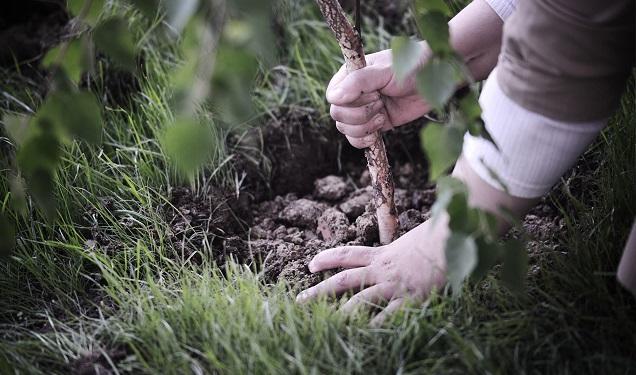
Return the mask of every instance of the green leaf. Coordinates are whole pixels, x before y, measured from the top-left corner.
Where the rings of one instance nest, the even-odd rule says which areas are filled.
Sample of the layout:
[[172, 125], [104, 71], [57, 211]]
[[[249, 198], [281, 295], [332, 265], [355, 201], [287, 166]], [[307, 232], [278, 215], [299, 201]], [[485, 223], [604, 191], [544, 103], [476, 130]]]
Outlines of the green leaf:
[[458, 232], [454, 232], [449, 237], [446, 243], [445, 253], [447, 264], [447, 277], [455, 295], [461, 293], [461, 286], [463, 282], [471, 273], [477, 265], [477, 246], [473, 237]]
[[25, 186], [24, 181], [21, 177], [15, 175], [11, 175], [9, 181], [10, 188], [11, 194], [11, 204], [15, 212], [24, 215], [27, 213], [26, 190]]
[[95, 25], [104, 7], [105, 0], [68, 0], [67, 3], [67, 7], [72, 15], [76, 17], [81, 16], [80, 12], [81, 13], [85, 6], [87, 6], [89, 1], [90, 1], [90, 7], [83, 16], [83, 20], [93, 26]]
[[450, 167], [455, 164], [462, 151], [463, 141], [463, 134], [459, 129], [434, 123], [430, 123], [421, 131], [421, 141], [429, 163], [429, 181], [435, 180], [443, 174]]
[[437, 181], [436, 192], [437, 198], [431, 209], [433, 219], [438, 218], [441, 214], [445, 212], [453, 197], [458, 194], [467, 195], [467, 189], [463, 182], [451, 176], [444, 176]]
[[56, 91], [49, 96], [44, 104], [38, 112], [37, 119], [45, 119], [59, 129], [63, 129], [66, 133], [91, 143], [96, 144], [101, 142], [102, 126], [101, 110], [98, 102], [94, 95], [88, 91], [72, 92], [68, 92]]
[[127, 0], [132, 4], [146, 17], [150, 19], [154, 19], [158, 12], [160, 5], [160, 0]]
[[432, 58], [418, 73], [416, 82], [418, 91], [430, 105], [438, 109], [442, 109], [456, 90], [457, 86], [460, 82], [459, 74], [452, 60], [446, 59]]
[[467, 233], [472, 233], [477, 231], [480, 226], [480, 219], [478, 210], [475, 209], [468, 206], [467, 194], [455, 194], [447, 206], [447, 211], [449, 215], [449, 228], [453, 231], [457, 231]]
[[185, 108], [196, 108], [204, 98], [200, 98], [200, 93], [193, 93], [193, 88], [197, 79], [202, 79], [209, 80], [209, 77], [198, 77], [198, 68], [200, 63], [199, 48], [201, 42], [200, 38], [202, 23], [200, 19], [195, 18], [188, 26], [183, 33], [179, 44], [182, 56], [182, 65], [170, 72], [170, 82], [173, 89], [173, 94], [170, 101], [171, 106], [178, 112], [183, 112]]
[[49, 220], [53, 219], [55, 215], [56, 205], [54, 194], [56, 173], [61, 157], [61, 150], [59, 141], [52, 129], [52, 125], [44, 119], [39, 119], [37, 125], [42, 128], [39, 133], [27, 139], [19, 149], [17, 155], [18, 165], [25, 177], [29, 191], [43, 210]]
[[56, 174], [55, 170], [45, 169], [37, 169], [31, 173], [28, 180], [28, 187], [31, 194], [35, 199], [39, 206], [42, 209], [47, 220], [51, 222], [55, 219], [57, 204], [55, 197]]
[[127, 22], [124, 18], [114, 17], [99, 24], [93, 31], [93, 38], [96, 48], [105, 53], [113, 59], [120, 66], [130, 71], [136, 70], [136, 50], [134, 41]]
[[[21, 171], [28, 177], [38, 169], [54, 170], [58, 167], [61, 156], [60, 144], [59, 141], [51, 129], [47, 129], [27, 139], [18, 150], [17, 155], [17, 161]], [[40, 119], [39, 126], [46, 127], [51, 127], [51, 125]]]
[[16, 243], [16, 236], [14, 223], [7, 217], [5, 213], [0, 213], [0, 258], [6, 257], [10, 255], [13, 251], [15, 247]]
[[258, 71], [258, 60], [254, 54], [244, 49], [228, 45], [222, 45], [217, 51], [216, 67], [212, 78], [212, 96], [211, 100], [212, 104], [226, 122], [231, 123], [241, 123], [246, 121], [254, 114], [254, 108], [252, 100], [252, 89], [254, 85], [254, 80]]
[[451, 11], [444, 0], [415, 0], [414, 4], [415, 6], [416, 14], [423, 14], [429, 12], [436, 11], [441, 13], [447, 16], [451, 16]]
[[528, 266], [528, 255], [524, 245], [522, 242], [516, 239], [513, 239], [506, 242], [503, 249], [503, 257], [502, 280], [510, 289], [516, 292], [520, 292], [524, 289]]
[[428, 44], [434, 54], [441, 55], [448, 54], [452, 52], [449, 39], [449, 30], [446, 16], [440, 12], [435, 11], [424, 14], [418, 17], [417, 22], [418, 28], [422, 37]]
[[406, 37], [394, 37], [391, 42], [391, 46], [393, 62], [392, 65], [398, 81], [402, 81], [411, 73], [416, 69], [420, 62], [421, 49], [419, 43]]
[[480, 119], [482, 111], [478, 101], [477, 95], [471, 90], [468, 94], [461, 99], [459, 103], [459, 109], [467, 121], [471, 122]]
[[65, 72], [71, 81], [77, 84], [80, 80], [82, 73], [89, 68], [89, 63], [87, 57], [86, 45], [81, 39], [75, 39], [69, 42], [63, 57], [60, 54], [65, 42], [48, 51], [41, 64], [46, 68], [54, 68], [54, 65], [58, 64]]
[[498, 242], [499, 241], [486, 241], [483, 237], [479, 237], [476, 239], [478, 258], [478, 262], [471, 274], [471, 279], [478, 281], [484, 278], [497, 262], [500, 258], [502, 249]]
[[5, 114], [2, 120], [6, 131], [16, 144], [18, 145], [22, 144], [25, 139], [28, 138], [31, 128], [29, 125], [31, 117], [26, 115], [19, 115]]
[[194, 119], [188, 118], [181, 118], [168, 127], [162, 139], [162, 146], [169, 159], [173, 162], [180, 173], [187, 178], [192, 179], [200, 169], [203, 166], [209, 161], [213, 153], [214, 139], [209, 129], [207, 129]]

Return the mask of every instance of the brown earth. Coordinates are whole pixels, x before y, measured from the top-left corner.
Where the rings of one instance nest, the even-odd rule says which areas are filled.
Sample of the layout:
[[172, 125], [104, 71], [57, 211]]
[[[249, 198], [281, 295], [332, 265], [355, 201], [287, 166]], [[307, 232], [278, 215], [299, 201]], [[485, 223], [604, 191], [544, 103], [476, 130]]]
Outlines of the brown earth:
[[[343, 138], [331, 130], [307, 124], [307, 119], [281, 114], [282, 119], [250, 131], [236, 147], [251, 156], [240, 157], [234, 169], [247, 175], [238, 200], [235, 192], [218, 190], [211, 192], [195, 194], [187, 188], [177, 188], [170, 194], [171, 207], [166, 211], [172, 230], [171, 237], [178, 250], [187, 254], [201, 253], [202, 244], [213, 244], [211, 258], [221, 265], [230, 257], [239, 262], [256, 265], [262, 271], [265, 282], [274, 282], [282, 278], [293, 284], [315, 283], [321, 276], [309, 274], [307, 267], [309, 260], [321, 250], [341, 245], [378, 246], [377, 224], [368, 174], [363, 152], [344, 144]], [[386, 137], [392, 160], [396, 186], [396, 203], [400, 216], [400, 232], [410, 230], [426, 219], [434, 199], [434, 188], [426, 183], [426, 164], [419, 148], [417, 133], [422, 124], [405, 128]]]
[[[268, 124], [256, 130], [257, 136], [243, 138], [262, 158], [249, 158], [258, 162], [249, 164], [243, 159], [234, 167], [247, 174], [244, 189], [236, 200], [236, 193], [212, 192], [198, 197], [186, 188], [175, 189], [170, 199], [175, 208], [169, 214], [175, 242], [181, 251], [186, 247], [186, 253], [201, 253], [196, 244], [213, 243], [210, 256], [220, 265], [230, 258], [241, 263], [253, 265], [262, 272], [264, 281], [269, 283], [284, 279], [294, 286], [313, 285], [325, 276], [310, 274], [306, 264], [320, 251], [342, 245], [378, 246], [377, 225], [368, 175], [363, 154], [347, 145], [339, 144], [343, 137], [303, 124], [303, 120], [294, 117], [293, 121]], [[435, 198], [434, 187], [427, 182], [427, 167], [419, 147], [417, 133], [423, 124], [415, 124], [385, 135], [396, 186], [396, 205], [399, 213], [400, 235], [428, 219]], [[555, 249], [559, 246], [554, 236], [563, 226], [556, 209], [545, 200], [529, 213], [522, 225], [530, 239], [528, 246], [531, 257], [540, 256], [541, 249]], [[261, 170], [263, 165], [271, 166], [269, 176], [254, 175], [254, 171]], [[260, 146], [255, 147], [251, 139], [260, 139]], [[515, 231], [510, 235], [521, 236], [521, 231]], [[329, 140], [325, 134], [334, 138]]]

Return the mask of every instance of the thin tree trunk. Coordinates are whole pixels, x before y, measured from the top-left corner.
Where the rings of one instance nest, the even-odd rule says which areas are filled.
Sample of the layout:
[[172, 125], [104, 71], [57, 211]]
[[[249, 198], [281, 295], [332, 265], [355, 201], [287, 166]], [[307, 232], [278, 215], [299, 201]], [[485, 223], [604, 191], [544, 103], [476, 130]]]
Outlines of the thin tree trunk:
[[[394, 186], [391, 171], [389, 166], [385, 146], [381, 134], [377, 132], [373, 134], [375, 138], [373, 143], [365, 152], [374, 192], [374, 198], [379, 229], [380, 243], [387, 244], [394, 240], [398, 226], [397, 213], [394, 202]], [[316, 0], [323, 15], [328, 25], [335, 35], [345, 59], [347, 70], [351, 72], [365, 67], [366, 63], [361, 39], [358, 33], [348, 20], [338, 0]]]

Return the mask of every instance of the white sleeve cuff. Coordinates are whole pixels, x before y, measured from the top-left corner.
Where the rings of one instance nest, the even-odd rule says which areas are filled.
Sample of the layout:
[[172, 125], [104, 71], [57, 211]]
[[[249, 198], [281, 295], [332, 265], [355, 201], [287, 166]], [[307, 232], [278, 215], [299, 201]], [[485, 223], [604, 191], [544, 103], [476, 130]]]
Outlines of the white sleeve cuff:
[[485, 85], [480, 97], [480, 102], [483, 111], [482, 116], [486, 128], [498, 146], [499, 150], [490, 142], [480, 137], [476, 137], [466, 134], [464, 139], [463, 154], [475, 172], [490, 185], [500, 190], [505, 190], [512, 196], [524, 198], [535, 198], [544, 195], [576, 161], [603, 128], [606, 120], [582, 123], [571, 123], [554, 120], [521, 107], [509, 98], [498, 85], [495, 68], [491, 74]]
[[513, 13], [516, 7], [516, 0], [485, 0], [490, 6], [504, 22], [505, 22], [508, 17]]

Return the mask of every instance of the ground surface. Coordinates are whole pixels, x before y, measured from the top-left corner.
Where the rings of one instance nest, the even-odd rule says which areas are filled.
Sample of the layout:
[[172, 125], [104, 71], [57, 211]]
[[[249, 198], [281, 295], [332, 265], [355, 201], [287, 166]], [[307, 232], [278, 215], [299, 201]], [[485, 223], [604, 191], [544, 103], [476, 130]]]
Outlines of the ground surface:
[[[611, 125], [550, 194], [523, 221], [531, 261], [524, 294], [514, 295], [501, 284], [497, 267], [480, 282], [469, 282], [458, 299], [444, 293], [432, 296], [424, 305], [410, 305], [380, 328], [370, 329], [368, 313], [348, 317], [337, 312], [339, 301], [321, 301], [300, 307], [293, 302], [298, 287], [319, 281], [324, 275], [308, 275], [305, 263], [321, 249], [348, 243], [377, 244], [362, 153], [348, 147], [333, 129], [324, 98], [324, 85], [341, 64], [337, 47], [310, 4], [286, 0], [280, 30], [280, 65], [263, 75], [254, 92], [261, 114], [246, 127], [218, 127], [218, 153], [205, 172], [191, 185], [177, 177], [156, 141], [173, 115], [168, 109], [167, 72], [179, 61], [172, 48], [150, 38], [139, 44], [146, 58], [143, 80], [132, 81], [100, 59], [99, 75], [87, 81], [106, 105], [104, 146], [94, 149], [75, 144], [67, 148], [56, 188], [59, 204], [58, 220], [52, 225], [33, 207], [18, 222], [18, 245], [11, 257], [0, 260], [0, 373], [104, 374], [129, 373], [449, 373], [636, 373], [636, 301], [615, 282], [615, 271], [627, 231], [636, 215], [636, 128], [633, 81]], [[426, 164], [418, 145], [420, 123], [386, 135], [395, 177], [403, 231], [427, 219], [435, 188], [426, 182]], [[46, 72], [30, 61], [16, 70], [13, 65], [0, 68], [1, 113], [21, 113], [40, 104]], [[377, 8], [388, 17], [377, 15], [371, 2], [366, 5], [365, 38], [368, 50], [387, 49], [391, 35], [413, 32], [410, 15], [391, 6]], [[135, 36], [146, 35], [149, 25], [127, 9], [115, 6], [109, 10], [131, 18]], [[9, 187], [5, 172], [0, 175], [2, 201], [8, 201]], [[5, 156], [13, 152], [12, 143], [2, 137]]]

